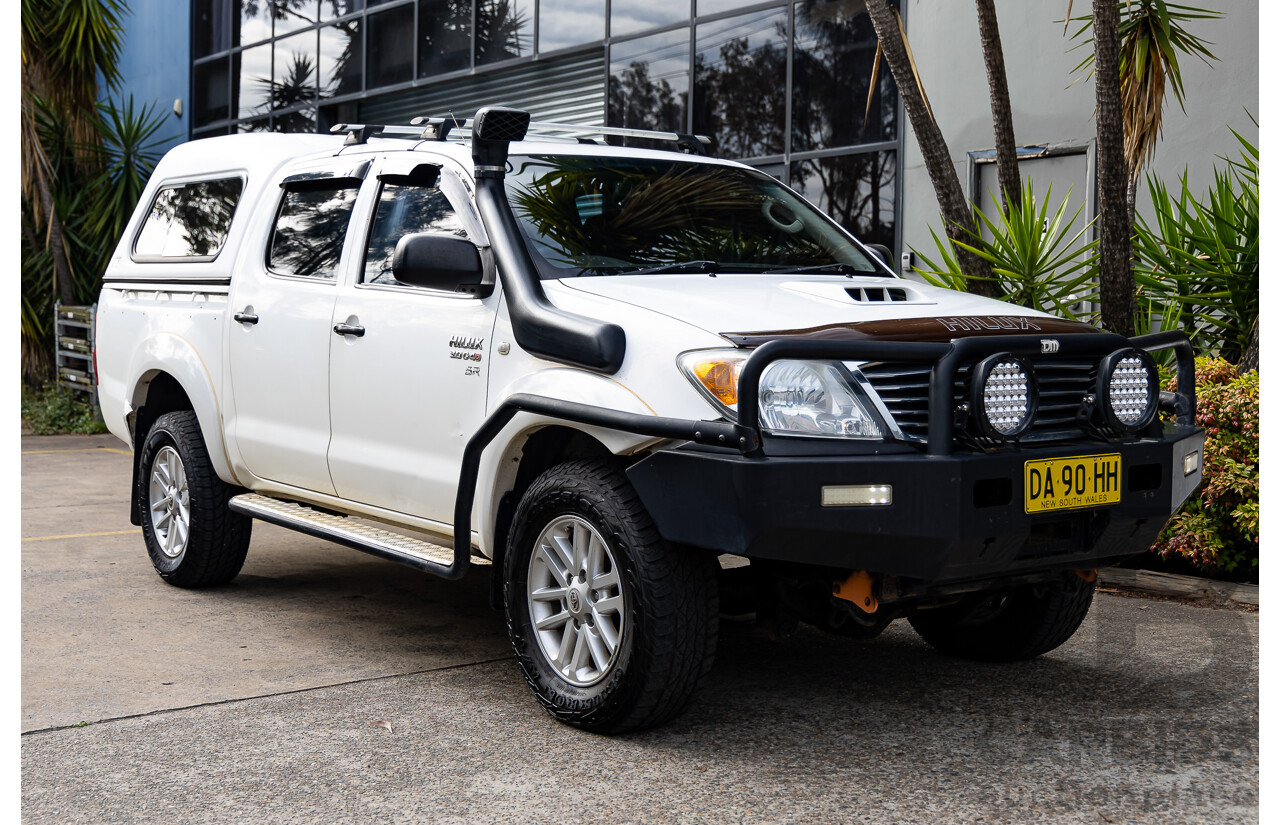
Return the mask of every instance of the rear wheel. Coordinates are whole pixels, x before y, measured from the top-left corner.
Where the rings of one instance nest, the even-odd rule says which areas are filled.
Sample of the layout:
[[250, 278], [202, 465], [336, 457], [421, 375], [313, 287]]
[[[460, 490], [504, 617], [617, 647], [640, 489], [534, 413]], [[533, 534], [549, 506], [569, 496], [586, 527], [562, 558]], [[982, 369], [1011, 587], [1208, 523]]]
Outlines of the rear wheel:
[[623, 474], [600, 461], [582, 460], [564, 463], [545, 472], [528, 488], [515, 514], [504, 563], [504, 598], [510, 639], [526, 680], [543, 707], [559, 721], [594, 732], [615, 733], [660, 724], [682, 710], [713, 659], [718, 621], [715, 562], [712, 556], [677, 550], [664, 542]]
[[145, 544], [156, 572], [171, 585], [192, 588], [220, 584], [232, 580], [243, 566], [250, 538], [252, 519], [231, 511], [226, 504], [238, 490], [220, 479], [213, 470], [194, 411], [181, 411], [163, 414], [154, 423], [141, 447], [140, 468], [135, 494], [141, 518]]
[[983, 593], [946, 607], [923, 611], [910, 618], [911, 625], [923, 639], [941, 652], [962, 658], [998, 662], [1026, 660], [1058, 648], [1074, 634], [1086, 616], [1092, 601], [1095, 585], [1074, 574], [1068, 574], [1058, 581], [1017, 587], [996, 593]]

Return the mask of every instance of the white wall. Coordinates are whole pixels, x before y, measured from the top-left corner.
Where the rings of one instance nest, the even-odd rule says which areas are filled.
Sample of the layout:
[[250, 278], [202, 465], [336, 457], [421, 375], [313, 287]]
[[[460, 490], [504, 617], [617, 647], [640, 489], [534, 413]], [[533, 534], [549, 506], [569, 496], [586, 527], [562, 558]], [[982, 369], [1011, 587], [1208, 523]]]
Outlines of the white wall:
[[[1186, 92], [1185, 116], [1171, 94], [1167, 95], [1163, 135], [1150, 170], [1171, 186], [1187, 167], [1193, 191], [1204, 191], [1212, 181], [1213, 164], [1224, 165], [1217, 155], [1235, 156], [1237, 145], [1228, 125], [1256, 144], [1257, 130], [1245, 112], [1259, 116], [1259, 45], [1258, 0], [1200, 0], [1200, 4], [1226, 13], [1220, 21], [1196, 21], [1194, 31], [1215, 44], [1209, 48], [1220, 58], [1208, 66], [1193, 57], [1180, 60]], [[1088, 47], [1068, 51], [1076, 43], [1062, 33], [1067, 0], [996, 0], [1016, 136], [1019, 145], [1087, 141], [1095, 137], [1093, 82], [1071, 72]], [[973, 2], [969, 0], [904, 0], [908, 38], [936, 119], [947, 141], [962, 187], [967, 186], [967, 152], [994, 146], [986, 77]], [[934, 258], [929, 226], [941, 227], [935, 195], [912, 131], [908, 125], [905, 138], [903, 197], [903, 250], [913, 246]], [[1074, 14], [1091, 9], [1090, 0], [1075, 0]], [[1066, 190], [1066, 181], [1054, 186], [1055, 199]], [[1143, 191], [1138, 199], [1140, 211], [1149, 201]], [[1072, 192], [1073, 203], [1084, 193]]]

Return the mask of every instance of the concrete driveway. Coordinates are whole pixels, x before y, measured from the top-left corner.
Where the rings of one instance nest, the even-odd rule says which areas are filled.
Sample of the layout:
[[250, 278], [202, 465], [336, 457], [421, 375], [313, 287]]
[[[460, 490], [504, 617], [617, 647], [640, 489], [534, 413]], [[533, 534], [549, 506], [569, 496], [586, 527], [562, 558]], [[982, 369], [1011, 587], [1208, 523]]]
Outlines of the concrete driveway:
[[1009, 666], [967, 664], [931, 652], [902, 621], [871, 643], [838, 639], [804, 628], [787, 641], [770, 641], [746, 625], [724, 622], [716, 669], [684, 715], [661, 729], [617, 738], [594, 737], [556, 724], [539, 709], [511, 661], [502, 618], [486, 608], [486, 573], [452, 584], [272, 526], [256, 524], [248, 562], [234, 584], [209, 591], [185, 591], [165, 585], [152, 571], [138, 530], [127, 522], [130, 455], [113, 438], [66, 436], [22, 440], [22, 813], [25, 822], [1030, 822], [1250, 822], [1258, 820], [1258, 615], [1100, 594], [1083, 629], [1061, 649], [1033, 662]]

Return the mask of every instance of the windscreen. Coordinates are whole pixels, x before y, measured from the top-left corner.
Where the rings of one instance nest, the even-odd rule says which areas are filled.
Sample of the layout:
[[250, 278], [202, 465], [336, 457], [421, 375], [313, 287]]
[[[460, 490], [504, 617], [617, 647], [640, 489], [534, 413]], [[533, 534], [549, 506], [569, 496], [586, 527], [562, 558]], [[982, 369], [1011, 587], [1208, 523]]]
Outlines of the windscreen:
[[671, 159], [610, 158], [594, 156], [514, 156], [506, 180], [508, 196], [542, 278], [666, 272], [776, 272], [821, 271], [885, 275], [840, 228], [768, 175], [749, 169]]

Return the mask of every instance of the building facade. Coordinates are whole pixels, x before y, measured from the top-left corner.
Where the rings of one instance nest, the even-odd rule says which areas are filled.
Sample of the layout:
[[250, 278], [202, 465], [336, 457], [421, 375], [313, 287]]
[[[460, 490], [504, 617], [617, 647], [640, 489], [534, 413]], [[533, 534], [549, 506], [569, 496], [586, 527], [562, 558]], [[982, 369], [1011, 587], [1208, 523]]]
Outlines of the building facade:
[[[939, 229], [936, 200], [886, 65], [873, 72], [877, 43], [861, 0], [691, 0], [665, 4], [644, 0], [190, 0], [133, 0], [125, 56], [127, 92], [137, 78], [158, 96], [186, 87], [182, 128], [187, 139], [254, 130], [323, 131], [336, 122], [405, 123], [419, 115], [469, 116], [483, 104], [527, 108], [537, 120], [650, 128], [711, 135], [719, 155], [742, 160], [784, 180], [864, 239], [901, 251], [933, 252], [929, 228]], [[1043, 196], [1052, 184], [1055, 201], [1069, 190], [1085, 221], [1093, 215], [1093, 89], [1090, 79], [1071, 71], [1082, 55], [1063, 31], [1064, 0], [998, 0], [1017, 139], [1025, 148], [1024, 173]], [[1215, 156], [1233, 153], [1230, 125], [1252, 139], [1258, 133], [1248, 115], [1258, 113], [1258, 0], [1218, 0], [1225, 18], [1201, 24], [1220, 59], [1211, 65], [1184, 59], [1187, 115], [1171, 102], [1166, 109], [1165, 145], [1157, 150], [1153, 171], [1170, 181], [1184, 170], [1207, 186]], [[990, 111], [974, 8], [962, 0], [900, 0], [899, 6], [930, 102], [970, 198], [980, 202], [992, 186]]]

